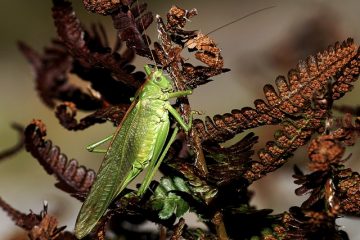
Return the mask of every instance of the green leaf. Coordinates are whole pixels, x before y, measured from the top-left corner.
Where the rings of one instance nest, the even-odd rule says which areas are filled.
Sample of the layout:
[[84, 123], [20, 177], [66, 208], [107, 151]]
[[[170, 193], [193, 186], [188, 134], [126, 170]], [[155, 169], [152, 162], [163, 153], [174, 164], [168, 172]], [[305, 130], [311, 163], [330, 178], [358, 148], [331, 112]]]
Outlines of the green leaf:
[[183, 179], [179, 177], [175, 177], [172, 179], [169, 177], [163, 177], [160, 181], [159, 185], [155, 190], [153, 195], [150, 199], [150, 204], [152, 209], [159, 212], [158, 215], [160, 219], [169, 219], [174, 213], [178, 217], [180, 217], [186, 213], [190, 208], [189, 204], [183, 199], [178, 195], [177, 196], [176, 191], [181, 192], [185, 192], [191, 194], [190, 189], [187, 184]]
[[178, 177], [174, 177], [174, 179], [173, 180], [176, 187], [179, 191], [190, 193], [190, 189], [188, 188], [187, 184], [182, 178]]
[[161, 219], [166, 219], [170, 218], [175, 211], [176, 209], [176, 202], [172, 200], [174, 199], [167, 199], [169, 198], [165, 199], [164, 204], [162, 209], [159, 213], [160, 220]]
[[189, 204], [182, 199], [183, 198], [178, 197], [176, 212], [175, 213], [177, 217], [180, 217], [184, 215], [190, 208]]

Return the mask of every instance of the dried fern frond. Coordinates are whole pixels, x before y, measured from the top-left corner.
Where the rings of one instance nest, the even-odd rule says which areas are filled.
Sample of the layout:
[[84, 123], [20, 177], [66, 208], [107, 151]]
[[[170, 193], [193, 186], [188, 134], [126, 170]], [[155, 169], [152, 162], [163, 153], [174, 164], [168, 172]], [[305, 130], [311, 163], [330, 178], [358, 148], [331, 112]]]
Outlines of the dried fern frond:
[[89, 110], [100, 107], [102, 103], [99, 100], [84, 92], [78, 87], [68, 82], [67, 74], [71, 71], [73, 61], [71, 57], [67, 52], [63, 44], [58, 41], [53, 41], [52, 46], [45, 49], [45, 53], [41, 55], [21, 41], [18, 45], [21, 51], [30, 63], [35, 73], [37, 90], [41, 99], [48, 107], [53, 108], [55, 105], [55, 99], [74, 102], [79, 108]]
[[119, 40], [126, 42], [128, 48], [134, 50], [139, 54], [147, 54], [146, 56], [150, 57], [148, 43], [150, 43], [149, 37], [142, 33], [146, 32], [145, 31], [153, 21], [153, 17], [151, 12], [145, 12], [147, 7], [146, 2], [140, 5], [136, 4], [132, 4], [131, 3], [132, 7], [128, 6], [124, 6], [121, 8], [119, 8], [111, 13], [112, 18], [115, 29], [118, 31], [118, 36]]
[[[136, 89], [141, 85], [142, 81], [137, 77], [137, 73], [133, 73], [126, 65], [129, 61], [123, 61], [119, 54], [114, 52], [110, 52], [108, 47], [105, 49], [100, 46], [93, 47], [91, 48], [85, 36], [89, 35], [82, 27], [71, 6], [70, 2], [63, 0], [65, 1], [54, 0], [53, 15], [55, 24], [59, 36], [64, 43], [71, 56], [84, 68], [91, 68], [91, 66], [96, 66], [112, 73], [118, 81], [122, 82], [125, 85]], [[133, 39], [129, 37], [128, 40], [130, 41]]]
[[[323, 130], [323, 122], [327, 116], [327, 112], [331, 103], [327, 101], [327, 95], [333, 94], [329, 88], [330, 77], [335, 79], [331, 86], [336, 85], [336, 77], [351, 65], [353, 69], [358, 68], [358, 55], [357, 46], [349, 39], [341, 45], [337, 42], [334, 47], [329, 47], [327, 51], [317, 54], [316, 58], [311, 56], [307, 59], [307, 63], [300, 62], [297, 69], [289, 71], [288, 80], [281, 76], [276, 79], [276, 83], [278, 90], [278, 94], [272, 85], [265, 85], [264, 90], [267, 102], [258, 98], [255, 102], [255, 109], [247, 107], [222, 115], [215, 115], [212, 119], [206, 116], [205, 123], [199, 119], [194, 121], [194, 127], [204, 145], [211, 144], [216, 144], [227, 140], [243, 130], [269, 124], [281, 124], [282, 128], [275, 133], [275, 141], [269, 141], [264, 148], [258, 152], [260, 160], [254, 160], [247, 164], [248, 169], [244, 174], [244, 178], [250, 183], [275, 170], [284, 164], [296, 149], [305, 144], [314, 132]], [[322, 97], [320, 93], [324, 93]]]
[[[220, 50], [212, 39], [208, 36], [195, 31], [187, 31], [183, 30], [186, 22], [191, 17], [195, 16], [197, 13], [196, 9], [185, 10], [174, 5], [169, 11], [167, 15], [167, 23], [165, 24], [160, 16], [157, 16], [157, 21], [160, 43], [155, 43], [155, 53], [159, 62], [169, 73], [178, 89], [181, 90], [187, 88], [194, 88], [199, 85], [204, 84], [210, 81], [209, 78], [230, 70], [223, 68], [223, 59], [220, 53]], [[208, 66], [194, 66], [190, 63], [184, 61], [180, 54], [185, 47], [189, 48], [189, 51], [195, 51], [194, 57], [207, 65]]]
[[259, 160], [255, 160], [250, 163], [248, 169], [244, 174], [244, 178], [250, 183], [261, 178], [268, 173], [274, 171], [280, 167], [291, 157], [293, 152], [300, 147], [305, 145], [307, 142], [315, 132], [321, 130], [322, 124], [321, 120], [327, 116], [326, 111], [312, 110], [307, 112], [308, 116], [304, 119], [302, 119], [291, 121], [286, 121], [282, 124], [282, 128], [274, 133], [275, 141], [268, 141], [265, 147], [259, 150], [258, 153]]
[[129, 5], [129, 2], [133, 2], [134, 1], [124, 0], [94, 0], [83, 0], [84, 7], [89, 11], [105, 15], [107, 15], [113, 11], [118, 8], [122, 5]]
[[309, 209], [319, 209], [321, 205], [330, 214], [336, 215], [340, 213], [350, 215], [359, 216], [359, 205], [360, 201], [359, 194], [359, 174], [349, 169], [344, 169], [343, 163], [349, 158], [344, 158], [345, 146], [354, 144], [354, 140], [350, 140], [351, 144], [348, 144], [349, 138], [345, 137], [355, 129], [351, 122], [351, 115], [347, 114], [343, 120], [344, 127], [331, 131], [329, 134], [320, 136], [312, 140], [308, 148], [308, 152], [310, 160], [309, 167], [312, 173], [305, 175], [297, 168], [294, 183], [303, 185], [296, 190], [296, 195], [302, 195], [306, 193], [310, 193], [310, 197], [302, 204], [302, 208]]
[[356, 116], [355, 121], [350, 113], [347, 113], [343, 115], [341, 119], [334, 119], [334, 123], [331, 125], [338, 127], [338, 128], [331, 133], [337, 140], [342, 141], [347, 146], [351, 146], [355, 144], [360, 135], [360, 118]]
[[340, 211], [343, 214], [360, 217], [360, 175], [358, 172], [354, 172], [350, 169], [343, 169], [345, 170], [340, 170], [337, 174], [338, 181], [336, 185], [336, 195], [339, 201]]
[[336, 217], [330, 215], [326, 213], [306, 210], [296, 207], [291, 207], [288, 213], [284, 213], [282, 219], [283, 224], [281, 225], [286, 228], [286, 233], [284, 239], [293, 239], [300, 240], [315, 239], [324, 240], [328, 239], [341, 240], [347, 240], [349, 239], [346, 233], [340, 229], [340, 227], [335, 224]]
[[8, 215], [15, 223], [18, 226], [26, 230], [30, 230], [37, 224], [39, 224], [39, 221], [35, 214], [31, 214], [29, 215], [22, 213], [11, 206], [1, 198], [0, 199], [0, 206]]
[[[87, 193], [95, 179], [95, 173], [93, 170], [85, 168], [84, 166], [79, 166], [77, 161], [74, 159], [68, 160], [67, 156], [60, 152], [60, 148], [58, 146], [54, 146], [50, 140], [45, 140], [46, 132], [46, 126], [39, 120], [35, 120], [27, 126], [25, 130], [25, 142], [26, 150], [31, 153], [33, 157], [37, 159], [47, 172], [49, 174], [54, 174], [58, 181], [55, 186], [73, 195], [77, 193]], [[79, 199], [83, 200], [81, 195]]]
[[123, 104], [105, 107], [98, 110], [91, 114], [90, 114], [78, 121], [76, 120], [76, 116], [77, 110], [75, 106], [72, 102], [65, 102], [57, 106], [55, 112], [56, 116], [59, 120], [60, 124], [67, 129], [75, 131], [85, 129], [97, 123], [102, 123], [106, 121], [111, 121], [117, 126], [121, 121], [125, 114], [129, 106], [128, 104]]
[[[267, 102], [258, 98], [255, 102], [255, 108], [245, 107], [240, 110], [236, 109], [229, 113], [221, 115], [216, 115], [213, 119], [207, 118], [205, 122], [198, 120], [194, 121], [194, 127], [197, 131], [202, 141], [219, 142], [223, 142], [231, 138], [236, 134], [248, 129], [264, 125], [277, 124], [302, 114], [306, 113], [311, 106], [312, 98], [316, 92], [324, 92], [331, 77], [336, 81], [331, 86], [337, 86], [343, 79], [342, 75], [351, 76], [352, 81], [358, 78], [359, 59], [358, 48], [351, 38], [341, 44], [337, 43], [326, 50], [314, 56], [310, 56], [306, 61], [300, 61], [296, 69], [289, 70], [288, 79], [280, 75], [275, 81], [278, 93], [272, 85], [264, 85], [264, 91]], [[344, 89], [342, 89], [341, 96], [345, 94]]]
[[40, 214], [36, 214], [31, 211], [27, 214], [22, 213], [11, 206], [2, 199], [0, 197], [0, 206], [9, 216], [15, 223], [18, 226], [22, 228], [28, 232], [28, 236], [30, 240], [76, 240], [76, 237], [71, 233], [65, 230], [66, 226], [58, 227], [58, 221], [55, 217], [51, 216], [46, 212], [48, 208], [47, 203], [44, 203], [43, 209]]
[[[102, 25], [92, 25], [91, 31], [84, 29], [81, 25], [79, 20], [73, 12], [70, 2], [61, 0], [54, 1], [53, 16], [61, 41], [55, 39], [52, 46], [46, 49], [44, 54], [40, 55], [23, 43], [18, 44], [20, 49], [28, 59], [33, 67], [36, 75], [37, 88], [42, 99], [49, 107], [55, 107], [55, 99], [72, 102], [80, 109], [85, 110], [93, 110], [101, 108], [105, 101], [111, 104], [129, 103], [129, 98], [133, 96], [137, 88], [141, 85], [145, 78], [144, 72], [135, 72], [135, 67], [129, 63], [134, 59], [134, 50], [128, 48], [120, 54], [119, 51], [121, 44], [117, 45], [112, 51]], [[82, 79], [91, 83], [91, 88], [100, 93], [101, 98], [96, 98], [68, 81], [69, 73], [73, 73], [77, 75]], [[132, 38], [128, 36], [126, 39], [132, 42]]]
[[209, 173], [208, 177], [210, 182], [214, 182], [219, 187], [225, 185], [230, 184], [241, 179], [243, 179], [243, 175], [246, 171], [252, 159], [250, 158], [254, 155], [253, 145], [258, 142], [258, 137], [253, 134], [254, 133], [250, 133], [236, 143], [231, 146], [227, 147], [222, 147], [214, 145], [204, 145], [204, 150], [207, 162]]

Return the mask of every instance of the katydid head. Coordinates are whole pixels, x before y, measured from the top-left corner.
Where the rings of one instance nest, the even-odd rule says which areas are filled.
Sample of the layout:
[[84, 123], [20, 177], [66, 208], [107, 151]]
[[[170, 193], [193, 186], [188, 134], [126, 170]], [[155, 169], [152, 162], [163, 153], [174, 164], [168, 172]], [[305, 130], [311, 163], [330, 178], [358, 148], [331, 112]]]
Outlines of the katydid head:
[[148, 65], [145, 65], [145, 71], [148, 76], [148, 81], [150, 82], [161, 89], [162, 92], [169, 92], [173, 91], [173, 89], [172, 82], [166, 77], [162, 71], [157, 69], [152, 71]]

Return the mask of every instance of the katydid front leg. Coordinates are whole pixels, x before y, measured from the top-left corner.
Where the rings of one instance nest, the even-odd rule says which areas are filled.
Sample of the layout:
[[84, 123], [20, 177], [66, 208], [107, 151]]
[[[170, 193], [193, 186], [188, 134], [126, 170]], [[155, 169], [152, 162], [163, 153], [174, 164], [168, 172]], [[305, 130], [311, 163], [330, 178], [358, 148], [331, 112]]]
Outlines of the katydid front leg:
[[192, 94], [192, 90], [186, 90], [184, 91], [180, 91], [168, 93], [169, 100], [171, 98], [183, 97], [184, 96], [190, 95]]

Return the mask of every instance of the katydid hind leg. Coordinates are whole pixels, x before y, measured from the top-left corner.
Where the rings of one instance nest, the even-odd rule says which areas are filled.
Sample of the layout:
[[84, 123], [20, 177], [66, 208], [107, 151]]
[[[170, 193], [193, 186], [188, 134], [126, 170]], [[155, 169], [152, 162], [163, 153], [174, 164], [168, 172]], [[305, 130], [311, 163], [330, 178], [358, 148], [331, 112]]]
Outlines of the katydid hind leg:
[[163, 150], [162, 149], [161, 155], [160, 155], [160, 151], [157, 155], [156, 158], [152, 159], [146, 175], [142, 184], [138, 192], [138, 195], [143, 195], [150, 184], [155, 174], [160, 166], [168, 151], [170, 147], [175, 140], [179, 129], [176, 126], [168, 142]]
[[155, 143], [154, 148], [153, 154], [150, 160], [148, 169], [142, 184], [141, 185], [138, 191], [138, 195], [143, 195], [147, 189], [151, 182], [157, 168], [155, 168], [156, 165], [159, 159], [159, 157], [163, 150], [169, 131], [170, 125], [170, 121], [165, 121], [167, 122], [163, 122], [158, 132], [158, 135]]
[[[146, 175], [138, 191], [138, 195], [143, 195], [150, 184], [152, 179], [160, 164], [158, 164], [159, 160], [161, 159], [160, 155], [163, 151], [164, 147], [169, 131], [170, 126], [170, 122], [168, 120], [160, 123], [161, 127], [158, 129], [156, 141], [154, 145], [154, 149], [151, 158], [147, 164], [146, 162], [146, 167], [143, 162], [142, 164], [134, 162], [133, 167], [129, 174], [127, 176], [123, 183], [118, 187], [117, 191], [117, 195], [121, 193], [128, 184], [145, 168], [148, 168]], [[175, 136], [176, 137], [177, 130], [176, 129]]]
[[99, 141], [94, 143], [87, 146], [86, 149], [91, 152], [98, 153], [104, 153], [108, 150], [106, 149], [96, 149], [97, 147], [106, 142], [112, 139], [114, 135], [114, 134], [111, 135]]
[[143, 172], [143, 167], [133, 167], [132, 169], [127, 175], [125, 179], [118, 187], [115, 195], [118, 196], [131, 182], [135, 178], [139, 175], [142, 170]]

